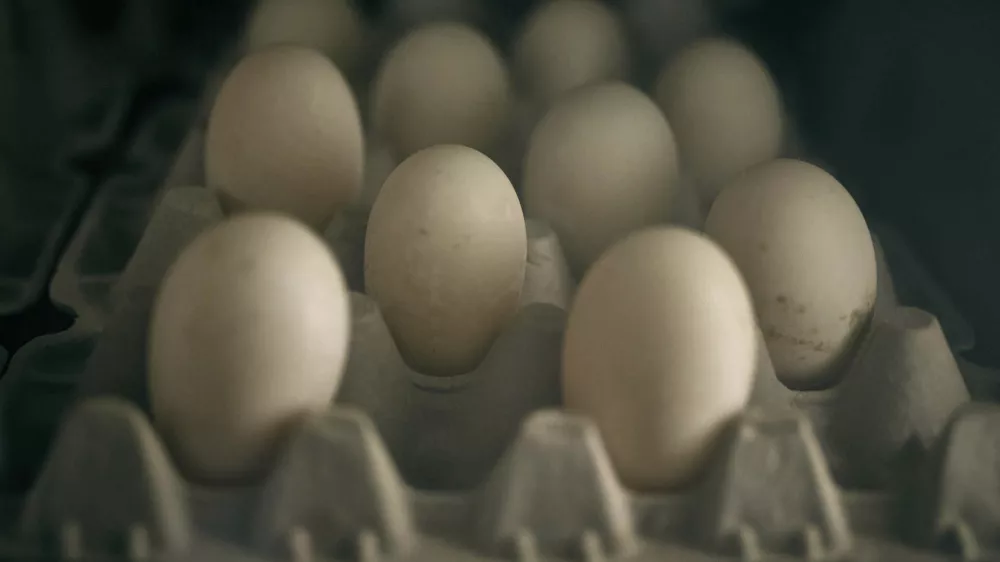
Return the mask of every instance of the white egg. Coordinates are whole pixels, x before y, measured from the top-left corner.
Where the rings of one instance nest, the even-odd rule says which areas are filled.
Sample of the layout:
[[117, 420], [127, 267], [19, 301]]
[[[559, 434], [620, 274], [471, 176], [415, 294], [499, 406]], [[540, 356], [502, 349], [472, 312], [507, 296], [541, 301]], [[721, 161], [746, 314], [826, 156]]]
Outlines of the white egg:
[[656, 89], [656, 97], [667, 116], [677, 138], [683, 166], [697, 181], [705, 204], [709, 205], [723, 185], [744, 170], [777, 157], [782, 149], [784, 124], [779, 92], [766, 67], [752, 52], [735, 42], [719, 39], [706, 39], [689, 46], [666, 65], [661, 74]]
[[478, 366], [517, 309], [526, 267], [526, 232], [524, 218], [515, 192], [508, 178], [489, 158], [470, 148], [458, 146], [438, 146], [415, 153], [389, 175], [377, 198], [370, 215], [365, 246], [365, 291], [377, 302], [400, 351], [410, 367], [424, 374], [446, 376], [466, 373]]
[[258, 475], [267, 465], [288, 428], [307, 413], [327, 408], [340, 382], [347, 354], [350, 331], [349, 300], [338, 264], [321, 239], [305, 226], [282, 215], [250, 213], [227, 220], [199, 236], [184, 250], [167, 273], [155, 302], [150, 328], [148, 355], [149, 390], [154, 421], [184, 472], [195, 479], [215, 481], [237, 480]]
[[613, 79], [624, 79], [629, 73], [630, 56], [626, 31], [613, 10], [596, 0], [556, 0], [542, 3], [530, 16], [514, 45], [514, 68], [527, 94], [545, 104], [572, 90], [586, 85]]
[[345, 69], [353, 69], [361, 59], [365, 31], [361, 19], [352, 6], [350, 0], [261, 0], [254, 10], [245, 35], [246, 48], [251, 51], [275, 45], [288, 44], [311, 47], [325, 54], [339, 67]]
[[689, 483], [705, 465], [726, 425], [746, 407], [753, 386], [757, 354], [756, 326], [749, 293], [735, 265], [715, 243], [694, 231], [676, 227], [658, 227], [637, 232], [614, 246], [596, 262], [582, 281], [569, 315], [563, 355], [563, 386], [566, 407], [590, 416], [599, 428], [608, 451], [623, 483], [638, 490], [670, 488]]
[[373, 123], [377, 136], [388, 144], [400, 160], [422, 149], [441, 144], [460, 144], [484, 151], [490, 151], [504, 134], [511, 104], [509, 80], [505, 64], [500, 54], [486, 37], [471, 27], [454, 23], [438, 23], [424, 26], [410, 33], [392, 48], [380, 65], [373, 87]]
[[749, 171], [720, 194], [708, 214], [705, 231], [728, 251], [739, 266], [751, 290], [759, 320], [778, 377], [793, 389], [817, 389], [831, 385], [867, 324], [873, 309], [877, 284], [875, 251], [865, 220], [850, 194], [832, 176], [814, 165], [795, 160], [779, 159]]
[[359, 112], [350, 88], [339, 70], [319, 52], [302, 47], [278, 46], [255, 52], [242, 59], [226, 78], [216, 98], [210, 114], [205, 147], [207, 186], [218, 191], [227, 210], [268, 210], [290, 214], [315, 227], [323, 227], [336, 211], [352, 201], [360, 190], [364, 160], [364, 145]]
[[532, 133], [525, 162], [523, 188], [527, 216], [547, 221], [559, 236], [573, 272], [578, 276], [603, 252], [630, 233], [648, 225], [665, 222], [677, 190], [678, 164], [673, 134], [663, 114], [649, 98], [635, 88], [621, 83], [609, 82], [580, 90], [560, 100], [543, 118]]

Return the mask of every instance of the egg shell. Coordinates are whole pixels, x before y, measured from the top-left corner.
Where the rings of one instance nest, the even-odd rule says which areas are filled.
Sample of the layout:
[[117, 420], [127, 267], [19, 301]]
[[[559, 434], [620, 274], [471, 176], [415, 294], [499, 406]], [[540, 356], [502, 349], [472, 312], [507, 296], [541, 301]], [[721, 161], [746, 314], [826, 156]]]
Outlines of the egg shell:
[[348, 0], [261, 0], [255, 8], [246, 31], [245, 40], [247, 49], [252, 51], [271, 46], [288, 44], [314, 48], [329, 57], [339, 68], [352, 69], [361, 60], [365, 33], [363, 22]]
[[504, 59], [486, 37], [473, 28], [457, 23], [434, 23], [414, 30], [393, 47], [381, 63], [373, 85], [372, 120], [376, 134], [392, 148], [396, 157], [401, 160], [418, 151], [438, 144], [460, 144], [487, 152], [503, 136], [511, 104], [509, 79]]
[[738, 43], [724, 39], [704, 39], [693, 44], [681, 52], [665, 66], [657, 82], [655, 97], [663, 109], [676, 135], [683, 165], [697, 181], [705, 201], [708, 206], [724, 185], [739, 173], [753, 166], [778, 157], [783, 147], [784, 122], [779, 91], [765, 65], [750, 51]]
[[496, 337], [516, 312], [526, 268], [526, 227], [520, 205], [510, 181], [490, 158], [468, 147], [448, 145], [426, 149], [408, 158], [390, 174], [379, 194], [369, 217], [365, 246], [365, 291], [377, 301], [403, 357], [411, 368], [428, 375], [456, 375], [470, 371], [480, 363]]
[[655, 103], [637, 89], [622, 83], [610, 82], [582, 89], [562, 99], [545, 115], [532, 133], [526, 157], [523, 184], [526, 215], [548, 222], [559, 236], [574, 274], [579, 277], [600, 254], [633, 231], [667, 220], [678, 185], [678, 163], [674, 138], [670, 127]]
[[532, 97], [547, 103], [572, 90], [586, 85], [614, 79], [624, 79], [629, 73], [630, 57], [628, 39], [623, 25], [614, 10], [594, 0], [555, 0], [540, 4], [530, 16], [515, 42], [513, 63], [523, 87]]
[[339, 70], [317, 51], [296, 46], [276, 46], [247, 55], [233, 69], [224, 81], [210, 113], [206, 137], [205, 162], [208, 187], [219, 190], [222, 204], [229, 210], [267, 210], [290, 214], [315, 227], [323, 227], [338, 209], [352, 201], [360, 190], [364, 160], [364, 145], [359, 112], [351, 90]]
[[150, 326], [148, 371], [153, 418], [180, 465], [188, 475], [198, 480], [225, 481], [252, 477], [264, 469], [287, 428], [306, 413], [326, 408], [339, 385], [350, 339], [349, 301], [341, 271], [321, 239], [296, 221], [280, 215], [251, 213], [232, 218], [199, 235], [178, 257], [164, 279], [155, 302]]
[[760, 324], [779, 378], [792, 389], [819, 389], [835, 383], [838, 368], [847, 358], [871, 316], [877, 290], [877, 267], [872, 239], [861, 212], [843, 185], [822, 169], [802, 161], [780, 159], [749, 171], [719, 194], [706, 219], [705, 232], [726, 249], [739, 266], [752, 293]]
[[753, 388], [757, 357], [756, 328], [750, 295], [735, 265], [715, 243], [696, 232], [676, 227], [658, 227], [635, 233], [613, 247], [595, 263], [581, 283], [569, 315], [563, 355], [563, 388], [566, 407], [591, 417], [600, 430], [610, 456], [624, 484], [638, 490], [670, 488], [691, 482], [708, 459], [720, 434], [731, 419], [745, 408]]

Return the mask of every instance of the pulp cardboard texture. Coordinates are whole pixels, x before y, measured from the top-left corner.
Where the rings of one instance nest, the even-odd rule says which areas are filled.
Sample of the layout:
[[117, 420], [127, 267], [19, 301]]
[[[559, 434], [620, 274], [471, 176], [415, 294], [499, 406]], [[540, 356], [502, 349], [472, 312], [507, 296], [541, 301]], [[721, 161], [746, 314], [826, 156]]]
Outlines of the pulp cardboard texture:
[[[0, 391], [6, 523], [0, 559], [200, 560], [618, 560], [997, 560], [1000, 550], [1000, 406], [972, 402], [938, 320], [923, 310], [896, 305], [881, 251], [879, 303], [868, 334], [838, 386], [826, 392], [790, 392], [778, 382], [765, 352], [761, 357], [751, 408], [729, 428], [703, 478], [690, 488], [662, 495], [636, 495], [620, 487], [594, 425], [559, 408], [559, 344], [572, 288], [555, 238], [543, 224], [530, 223], [529, 298], [482, 366], [472, 373], [445, 382], [412, 372], [402, 361], [375, 304], [361, 294], [352, 294], [354, 338], [347, 373], [335, 404], [294, 431], [268, 477], [254, 485], [211, 488], [184, 480], [150, 423], [144, 373], [146, 325], [156, 287], [173, 258], [196, 235], [222, 218], [209, 190], [181, 187], [167, 191], [110, 300], [113, 309], [99, 338], [80, 327], [33, 342], [18, 352]], [[67, 412], [55, 441], [47, 446], [61, 412]], [[91, 360], [82, 376], [78, 367], [89, 354]]]

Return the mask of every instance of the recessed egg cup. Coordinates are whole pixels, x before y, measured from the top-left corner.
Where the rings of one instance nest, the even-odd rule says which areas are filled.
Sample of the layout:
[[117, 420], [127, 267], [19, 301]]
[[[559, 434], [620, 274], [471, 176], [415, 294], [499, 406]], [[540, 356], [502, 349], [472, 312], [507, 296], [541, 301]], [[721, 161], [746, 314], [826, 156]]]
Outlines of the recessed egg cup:
[[[212, 559], [221, 561], [342, 559], [347, 560], [579, 560], [755, 560], [771, 556], [792, 560], [915, 560], [984, 559], [999, 553], [997, 496], [981, 492], [1000, 486], [1000, 408], [982, 405], [959, 412], [918, 471], [921, 485], [877, 494], [844, 491], [835, 484], [810, 423], [802, 414], [751, 411], [730, 425], [705, 476], [691, 488], [670, 494], [631, 494], [619, 484], [596, 429], [588, 420], [551, 409], [532, 414], [481, 485], [464, 491], [421, 491], [404, 484], [372, 420], [354, 408], [337, 407], [309, 418], [291, 434], [275, 466], [258, 485], [208, 489], [184, 482], [145, 415], [134, 405], [115, 397], [84, 401], [70, 414], [39, 478], [23, 504], [11, 533], [0, 539], [0, 557], [21, 559], [40, 555], [125, 561], [165, 556], [178, 560]], [[968, 463], [972, 454], [983, 463]]]
[[375, 302], [365, 295], [353, 293], [351, 303], [353, 320], [350, 358], [335, 402], [356, 407], [371, 417], [386, 443], [406, 481], [420, 489], [466, 489], [475, 486], [487, 474], [516, 434], [522, 420], [535, 410], [561, 404], [560, 370], [565, 313], [563, 309], [548, 303], [532, 303], [523, 307], [496, 340], [482, 363], [472, 371], [461, 375], [446, 377], [424, 375], [408, 367], [402, 358]]

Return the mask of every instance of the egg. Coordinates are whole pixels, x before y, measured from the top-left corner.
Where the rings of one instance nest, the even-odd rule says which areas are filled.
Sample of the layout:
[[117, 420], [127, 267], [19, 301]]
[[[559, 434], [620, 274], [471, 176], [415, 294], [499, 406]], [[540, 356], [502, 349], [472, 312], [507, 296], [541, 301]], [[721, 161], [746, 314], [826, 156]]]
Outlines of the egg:
[[339, 70], [317, 51], [296, 46], [277, 46], [249, 54], [236, 65], [223, 82], [210, 113], [206, 136], [205, 163], [208, 186], [217, 191], [224, 206], [228, 211], [249, 210], [276, 211], [292, 215], [313, 227], [322, 228], [336, 212], [353, 200], [360, 190], [364, 160], [364, 145], [359, 112], [352, 93]]
[[490, 158], [468, 147], [445, 145], [422, 150], [405, 160], [389, 175], [375, 202], [369, 218], [365, 244], [365, 291], [377, 302], [403, 358], [411, 368], [425, 375], [446, 376], [468, 373], [481, 363], [498, 335], [516, 313], [525, 272], [527, 244], [525, 222], [516, 193], [508, 179]]
[[275, 45], [291, 44], [314, 48], [327, 56], [340, 68], [351, 69], [357, 65], [362, 55], [365, 30], [361, 19], [352, 6], [350, 0], [261, 0], [254, 10], [245, 34], [246, 48], [251, 51]]
[[720, 194], [708, 214], [704, 231], [728, 251], [739, 266], [751, 290], [759, 320], [778, 377], [790, 388], [802, 390], [825, 388], [832, 385], [872, 315], [877, 287], [876, 260], [872, 239], [861, 211], [839, 181], [820, 168], [798, 160], [780, 159], [748, 171]]
[[621, 0], [626, 18], [640, 44], [650, 53], [658, 59], [668, 56], [713, 28], [712, 7], [708, 6], [710, 0]]
[[384, 10], [388, 21], [394, 23], [396, 27], [405, 29], [433, 22], [445, 22], [484, 23], [487, 19], [488, 10], [484, 0], [386, 0]]
[[513, 59], [514, 68], [528, 95], [544, 103], [549, 103], [564, 94], [579, 87], [608, 80], [625, 78], [628, 74], [630, 61], [627, 34], [617, 15], [608, 7], [595, 0], [555, 0], [541, 4], [530, 16], [515, 42]]
[[726, 425], [746, 407], [753, 387], [757, 355], [756, 325], [749, 292], [734, 263], [717, 244], [696, 232], [678, 227], [656, 227], [636, 232], [614, 246], [595, 263], [581, 283], [567, 321], [563, 358], [563, 389], [566, 408], [590, 417], [599, 429], [611, 459], [623, 483], [635, 490], [671, 489], [690, 483], [704, 467]]
[[155, 301], [149, 332], [148, 363], [149, 390], [154, 421], [184, 472], [194, 480], [233, 481], [254, 477], [265, 470], [289, 427], [305, 414], [327, 408], [340, 382], [350, 339], [349, 299], [339, 266], [321, 239], [305, 226], [286, 216], [267, 213], [248, 213], [227, 220], [200, 234], [180, 255], [165, 276]]
[[511, 105], [508, 73], [502, 57], [486, 37], [471, 27], [456, 23], [434, 23], [414, 30], [393, 47], [381, 63], [373, 85], [372, 120], [376, 135], [390, 147], [397, 159], [401, 160], [418, 151], [438, 144], [460, 144], [482, 151], [489, 151], [503, 137]]
[[603, 252], [630, 233], [643, 227], [666, 221], [678, 187], [678, 160], [672, 129], [653, 101], [633, 87], [617, 82], [610, 82], [582, 89], [562, 99], [545, 115], [532, 132], [525, 160], [523, 185], [526, 215], [549, 223], [560, 238], [571, 268], [578, 277]]
[[698, 183], [702, 198], [707, 207], [727, 181], [746, 169], [779, 156], [783, 146], [783, 112], [779, 92], [766, 67], [754, 54], [739, 44], [726, 39], [706, 39], [695, 43], [684, 50], [666, 65], [658, 79], [655, 96], [663, 109], [676, 135], [683, 165]]

